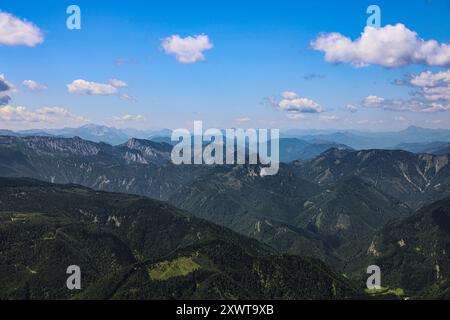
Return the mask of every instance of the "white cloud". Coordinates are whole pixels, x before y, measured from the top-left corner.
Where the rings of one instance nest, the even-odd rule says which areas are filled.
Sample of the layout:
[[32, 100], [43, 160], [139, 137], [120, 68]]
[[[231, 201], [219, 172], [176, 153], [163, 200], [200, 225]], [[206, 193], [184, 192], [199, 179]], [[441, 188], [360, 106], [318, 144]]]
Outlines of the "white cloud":
[[34, 112], [39, 115], [46, 117], [45, 121], [52, 122], [60, 121], [64, 119], [72, 120], [79, 123], [88, 122], [89, 120], [85, 117], [74, 114], [66, 109], [59, 107], [43, 107], [36, 109]]
[[320, 116], [319, 119], [323, 121], [334, 121], [339, 119], [340, 118], [334, 115], [322, 115], [324, 116]]
[[431, 103], [429, 106], [421, 110], [421, 112], [430, 113], [440, 111], [445, 111], [450, 110], [450, 104], [435, 103]]
[[430, 72], [432, 71], [427, 71], [423, 72], [418, 75], [412, 76], [409, 81], [411, 85], [419, 87], [433, 87], [440, 84], [450, 84], [450, 69], [447, 70], [435, 73]]
[[364, 99], [364, 105], [368, 107], [372, 106], [376, 106], [377, 105], [382, 104], [385, 99], [384, 98], [372, 95], [370, 95]]
[[128, 86], [128, 84], [121, 80], [117, 79], [112, 79], [111, 78], [110, 83], [113, 87], [120, 88], [127, 88]]
[[292, 120], [301, 120], [305, 118], [306, 117], [302, 114], [287, 114], [287, 117]]
[[108, 95], [115, 94], [118, 92], [117, 88], [110, 84], [105, 84], [87, 81], [82, 79], [78, 79], [73, 81], [72, 83], [67, 85], [68, 91], [70, 93], [75, 93], [87, 95]]
[[363, 100], [362, 105], [368, 108], [376, 108], [388, 110], [393, 111], [418, 111], [425, 108], [425, 106], [422, 102], [415, 100], [391, 99], [385, 99], [385, 98], [373, 95], [370, 95]]
[[3, 12], [0, 12], [0, 45], [13, 46], [23, 45], [26, 46], [33, 47], [43, 42], [44, 40], [43, 34], [39, 28], [33, 24], [24, 20], [19, 19], [11, 14]]
[[173, 35], [164, 39], [163, 39], [161, 43], [162, 47], [167, 54], [174, 54], [178, 62], [185, 64], [189, 64], [205, 60], [204, 53], [202, 52], [213, 48], [213, 45], [207, 35], [202, 35], [190, 36], [183, 38], [178, 35]]
[[406, 100], [402, 99], [385, 99], [373, 96], [367, 97], [363, 102], [364, 106], [369, 107], [382, 108], [388, 110], [390, 110], [424, 112], [429, 113], [433, 112], [450, 110], [450, 69], [434, 73], [430, 71], [425, 71], [417, 75], [412, 75], [404, 80], [397, 80], [396, 83], [400, 83], [403, 85], [409, 85], [415, 88], [414, 97], [415, 98]]
[[78, 79], [67, 85], [67, 89], [69, 93], [75, 94], [88, 95], [117, 95], [123, 100], [135, 100], [132, 97], [124, 93], [119, 92], [119, 88], [127, 88], [128, 84], [121, 80], [115, 79], [111, 79], [109, 83], [100, 83], [87, 81], [82, 79]]
[[281, 96], [285, 99], [294, 99], [298, 97], [298, 96], [295, 92], [289, 91], [285, 91], [281, 93]]
[[30, 124], [37, 123], [42, 126], [49, 125], [56, 125], [63, 126], [73, 124], [78, 124], [85, 123], [89, 121], [87, 118], [72, 113], [64, 108], [58, 107], [43, 107], [31, 111], [26, 108], [27, 107], [6, 105], [7, 106], [0, 107], [0, 121], [3, 126], [16, 126], [19, 128], [22, 126], [26, 126]]
[[325, 53], [325, 61], [332, 63], [348, 63], [356, 67], [362, 67], [374, 64], [390, 68], [399, 67], [411, 64], [421, 64], [431, 66], [445, 66], [450, 64], [450, 44], [440, 43], [435, 40], [430, 40], [426, 41], [419, 37], [417, 33], [408, 29], [405, 25], [399, 23], [395, 25], [387, 25], [381, 28], [366, 26], [359, 39], [353, 40], [339, 33], [325, 33], [318, 36], [315, 40], [311, 42], [311, 47], [315, 50], [320, 51]]
[[243, 117], [235, 119], [236, 122], [241, 123], [249, 122], [251, 119], [247, 117]]
[[427, 101], [438, 102], [450, 103], [450, 69], [435, 73], [428, 71], [423, 72], [418, 75], [411, 76], [408, 82], [411, 85], [418, 88], [420, 90], [419, 94]]
[[319, 113], [323, 111], [322, 107], [311, 99], [305, 98], [300, 96], [294, 92], [289, 91], [285, 91], [281, 93], [281, 99], [277, 100], [278, 99], [271, 99], [272, 103], [276, 105], [280, 110], [296, 113]]
[[22, 84], [22, 85], [27, 87], [28, 88], [33, 91], [39, 91], [46, 90], [47, 88], [47, 86], [39, 83], [33, 80], [24, 80]]
[[439, 101], [443, 100], [449, 102], [450, 102], [450, 83], [445, 86], [427, 87], [423, 88], [423, 95], [426, 100], [431, 101]]
[[141, 121], [145, 120], [145, 117], [142, 115], [133, 115], [125, 114], [127, 115], [115, 116], [113, 117], [113, 121], [120, 122]]
[[443, 111], [450, 110], [450, 104], [438, 103], [430, 103], [416, 99], [411, 99], [407, 100], [403, 99], [386, 99], [381, 97], [375, 96], [368, 96], [363, 100], [362, 105], [368, 108], [377, 108], [392, 111], [403, 111], [422, 112], [429, 113], [439, 111]]

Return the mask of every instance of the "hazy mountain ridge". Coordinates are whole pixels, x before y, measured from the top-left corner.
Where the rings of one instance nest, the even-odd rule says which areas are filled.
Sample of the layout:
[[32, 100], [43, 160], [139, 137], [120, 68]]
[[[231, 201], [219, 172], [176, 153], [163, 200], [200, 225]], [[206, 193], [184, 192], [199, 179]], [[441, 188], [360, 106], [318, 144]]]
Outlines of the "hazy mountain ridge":
[[280, 138], [279, 142], [280, 152], [280, 162], [288, 163], [297, 160], [306, 160], [314, 158], [319, 155], [323, 152], [330, 149], [346, 149], [351, 150], [353, 149], [343, 144], [335, 143], [336, 142], [321, 141], [307, 142], [307, 141], [295, 138]]
[[450, 154], [450, 142], [435, 141], [430, 143], [403, 143], [396, 146], [393, 149], [403, 150], [415, 153], [427, 153], [437, 155]]
[[397, 150], [366, 150], [358, 151], [338, 150], [334, 149], [324, 153], [311, 161], [297, 161], [292, 164], [297, 167], [298, 175], [307, 180], [323, 185], [333, 184], [353, 176], [357, 176], [370, 184], [404, 202], [413, 208], [417, 208], [450, 195], [450, 174], [449, 155], [438, 156], [427, 154], [414, 154], [409, 152]]
[[[320, 130], [292, 129], [281, 131], [280, 136], [281, 139], [297, 139], [312, 144], [317, 144], [319, 149], [321, 144], [325, 143], [330, 144], [330, 148], [337, 148], [341, 145], [347, 148], [360, 149], [393, 149], [397, 148], [403, 144], [406, 144], [405, 149], [400, 147], [401, 150], [410, 151], [407, 144], [427, 144], [439, 141], [446, 143], [450, 143], [450, 130], [446, 129], [433, 129], [411, 126], [403, 130], [392, 132], [370, 132], [351, 130], [336, 130], [338, 129]], [[86, 140], [97, 142], [105, 142], [113, 145], [122, 144], [132, 138], [143, 139], [155, 139], [156, 142], [165, 142], [172, 145], [170, 138], [172, 130], [168, 129], [156, 130], [142, 130], [130, 128], [125, 128], [121, 129], [104, 125], [89, 124], [75, 128], [49, 129], [34, 129], [13, 131], [9, 130], [0, 130], [0, 135], [10, 135], [23, 137], [28, 136], [49, 136], [71, 138], [78, 136]], [[310, 157], [311, 153], [306, 153], [304, 157], [300, 155], [297, 159], [306, 159], [306, 156]], [[287, 162], [291, 161], [292, 157], [290, 157]], [[314, 153], [313, 156], [319, 155]]]
[[176, 166], [169, 161], [171, 147], [165, 143], [160, 144], [144, 140], [130, 139], [127, 144], [115, 146], [103, 143], [97, 143], [76, 138], [36, 137], [27, 137], [23, 138], [7, 136], [0, 136], [0, 175], [15, 177], [30, 177], [46, 181], [60, 183], [75, 183], [102, 190], [111, 191], [120, 191], [150, 196], [159, 199], [167, 198], [170, 194], [184, 182], [194, 178], [197, 174], [210, 169], [204, 166]]
[[157, 130], [141, 130], [129, 128], [121, 129], [104, 125], [88, 124], [80, 127], [56, 129], [33, 129], [13, 131], [11, 130], [0, 130], [0, 135], [9, 135], [21, 137], [34, 136], [46, 136], [68, 138], [80, 137], [85, 140], [96, 142], [103, 142], [115, 145], [124, 143], [131, 138], [146, 139], [156, 136], [170, 136], [171, 130], [167, 129]]
[[343, 144], [355, 149], [392, 149], [401, 144], [409, 143], [431, 143], [437, 141], [450, 142], [450, 130], [446, 129], [431, 129], [411, 126], [403, 130], [394, 132], [369, 132], [350, 130], [329, 130], [323, 131], [317, 130], [313, 131], [303, 130], [289, 130], [281, 136], [286, 137], [297, 138], [312, 142], [320, 140]]

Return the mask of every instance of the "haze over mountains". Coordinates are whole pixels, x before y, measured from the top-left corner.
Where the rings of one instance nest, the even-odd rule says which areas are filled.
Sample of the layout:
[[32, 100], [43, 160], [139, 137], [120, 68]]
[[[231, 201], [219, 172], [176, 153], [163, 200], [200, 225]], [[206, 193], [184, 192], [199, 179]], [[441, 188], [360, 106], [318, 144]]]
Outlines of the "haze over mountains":
[[289, 130], [283, 134], [286, 137], [302, 137], [302, 139], [309, 141], [328, 141], [347, 145], [355, 149], [395, 149], [399, 145], [405, 143], [417, 143], [450, 142], [450, 130], [446, 129], [430, 129], [413, 126], [411, 126], [403, 130], [395, 132], [369, 132], [349, 130], [350, 131], [336, 131], [332, 132], [314, 131], [311, 132], [299, 130]]
[[[0, 177], [28, 177], [55, 183], [74, 183], [98, 190], [136, 194], [166, 201], [200, 218], [230, 229], [267, 245], [275, 252], [320, 259], [337, 272], [345, 273], [355, 281], [353, 285], [363, 288], [365, 284], [363, 280], [366, 264], [372, 261], [374, 249], [381, 252], [376, 241], [392, 223], [401, 227], [409, 219], [437, 201], [450, 198], [450, 172], [449, 155], [418, 154], [400, 150], [355, 150], [341, 146], [325, 151], [311, 159], [296, 160], [280, 166], [278, 175], [261, 177], [259, 165], [234, 165], [218, 166], [196, 165], [173, 165], [170, 160], [171, 145], [163, 142], [132, 138], [125, 143], [117, 145], [88, 141], [80, 138], [0, 136]], [[437, 289], [430, 293], [407, 285], [395, 271], [396, 266], [384, 261], [383, 266], [392, 275], [386, 278], [385, 287], [403, 290], [400, 297], [447, 296], [448, 276], [443, 272], [439, 273], [438, 285], [428, 279], [423, 284]], [[16, 192], [15, 206], [1, 211], [19, 211], [20, 206], [31, 205], [26, 211], [42, 212], [39, 206], [33, 207], [35, 202], [21, 196], [22, 192]], [[161, 265], [170, 266], [187, 263], [197, 269], [198, 260], [193, 264], [190, 253], [181, 260], [169, 258]], [[427, 250], [424, 256], [412, 257], [414, 263], [420, 263], [421, 257], [435, 257], [440, 261], [448, 251]], [[392, 254], [400, 255], [404, 246], [399, 246], [397, 238], [387, 237], [383, 246], [392, 246]], [[449, 245], [446, 229], [435, 236], [441, 247]], [[436, 269], [435, 264], [428, 264], [417, 271], [422, 278]], [[420, 228], [412, 230], [408, 238], [421, 237]], [[22, 182], [14, 180], [6, 180], [11, 187]], [[187, 292], [183, 284], [179, 298]], [[299, 138], [286, 141], [299, 143]], [[258, 290], [259, 297], [268, 297]], [[45, 184], [44, 191], [53, 186]], [[103, 206], [91, 203], [97, 209]], [[440, 210], [447, 214], [448, 208]], [[123, 297], [122, 293], [112, 296]], [[137, 280], [143, 275], [136, 275]]]
[[[280, 161], [287, 163], [298, 159], [311, 159], [331, 148], [360, 150], [365, 149], [382, 149], [403, 150], [416, 153], [447, 154], [450, 149], [450, 130], [440, 129], [429, 129], [412, 126], [397, 132], [374, 132], [330, 130], [308, 130], [294, 129], [282, 131], [280, 137]], [[103, 142], [113, 145], [122, 144], [133, 138], [151, 140], [157, 142], [164, 142], [168, 144], [176, 144], [170, 140], [171, 129], [154, 130], [120, 129], [101, 125], [89, 124], [76, 128], [50, 129], [37, 129], [17, 131], [5, 130], [0, 130], [0, 135], [24, 137], [29, 136], [47, 136], [69, 138], [77, 137], [94, 142]]]
[[115, 145], [124, 143], [131, 138], [143, 138], [148, 139], [152, 137], [161, 137], [170, 136], [171, 130], [167, 129], [157, 130], [141, 130], [129, 128], [123, 129], [101, 125], [89, 124], [83, 126], [74, 128], [50, 129], [33, 129], [14, 131], [0, 129], [0, 135], [8, 135], [24, 137], [27, 136], [49, 136], [70, 138], [77, 137], [95, 142], [103, 142]]

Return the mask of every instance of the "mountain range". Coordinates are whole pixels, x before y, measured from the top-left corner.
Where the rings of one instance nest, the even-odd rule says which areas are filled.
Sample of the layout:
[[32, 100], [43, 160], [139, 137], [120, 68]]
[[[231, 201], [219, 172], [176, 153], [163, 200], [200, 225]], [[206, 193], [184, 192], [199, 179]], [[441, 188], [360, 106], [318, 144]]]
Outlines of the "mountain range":
[[[449, 210], [444, 201], [450, 197], [450, 174], [449, 155], [420, 154], [399, 150], [358, 150], [342, 147], [326, 150], [316, 157], [282, 163], [278, 175], [262, 177], [260, 165], [173, 165], [170, 160], [171, 144], [134, 138], [116, 146], [81, 139], [43, 136], [18, 137], [12, 136], [0, 136], [0, 176], [10, 178], [2, 181], [11, 188], [22, 183], [19, 177], [27, 177], [58, 184], [76, 184], [97, 190], [133, 194], [140, 200], [143, 196], [165, 201], [164, 205], [171, 208], [176, 207], [206, 223], [213, 223], [244, 239], [252, 238], [262, 248], [282, 256], [310, 257], [311, 261], [321, 260], [337, 274], [344, 274], [363, 290], [365, 268], [371, 263], [383, 262], [383, 270], [392, 275], [385, 277], [386, 291], [371, 294], [390, 296], [426, 298], [446, 295], [448, 275], [440, 271], [439, 283], [428, 280], [416, 288], [405, 284], [400, 275], [395, 273], [395, 265], [391, 265], [379, 255], [367, 253], [388, 251], [402, 259], [403, 246], [397, 244], [401, 239], [384, 235], [389, 233], [407, 226], [409, 219], [426, 214], [436, 206], [446, 214]], [[38, 193], [34, 201], [23, 197], [22, 191], [14, 193], [14, 206], [2, 208], [2, 212], [21, 212], [21, 206], [31, 206], [22, 210], [33, 212], [49, 212], [38, 206], [66, 202], [47, 197]], [[407, 239], [422, 238], [427, 235], [427, 228], [443, 230], [429, 234], [440, 247], [445, 246], [448, 236], [437, 220], [428, 220], [436, 224], [413, 229]], [[175, 255], [155, 263], [164, 270], [183, 269], [185, 263], [196, 268], [199, 260], [192, 260], [190, 255], [184, 255], [180, 261]], [[32, 180], [32, 184], [43, 184], [46, 190], [73, 188], [77, 190], [89, 190], [82, 187], [53, 185]], [[417, 277], [427, 277], [436, 264], [417, 269]], [[101, 295], [94, 293], [88, 297], [133, 297], [128, 293]], [[93, 285], [102, 292], [115, 285], [116, 278], [99, 286]], [[287, 297], [252, 289], [260, 297]], [[440, 261], [446, 259], [446, 250], [436, 250], [433, 254]], [[115, 197], [122, 198], [126, 195], [99, 193], [113, 203]], [[193, 296], [191, 291], [183, 291], [190, 282], [186, 282], [177, 297]], [[84, 209], [108, 207], [99, 199], [100, 204], [88, 203]], [[408, 254], [413, 265], [420, 264], [421, 256]], [[142, 280], [142, 274], [133, 273], [133, 287]], [[161, 232], [173, 233], [170, 225], [161, 226]], [[225, 282], [223, 289], [233, 287], [232, 282]], [[219, 297], [228, 298], [236, 294], [227, 296], [222, 291]], [[95, 191], [86, 191], [92, 198]], [[111, 217], [113, 224], [122, 224]], [[58, 216], [56, 224], [63, 223]], [[0, 205], [6, 202], [0, 198]], [[143, 297], [141, 291], [136, 297]], [[226, 248], [232, 251], [241, 249]]]
[[[445, 144], [450, 143], [450, 129], [432, 129], [413, 126], [394, 132], [370, 132], [351, 130], [316, 130], [296, 129], [284, 130], [279, 134], [286, 148], [292, 148], [292, 152], [300, 148], [300, 156], [296, 157], [295, 153], [290, 152], [286, 154], [287, 161], [314, 157], [328, 148], [333, 148], [374, 149], [399, 149], [407, 151], [426, 153], [426, 149], [434, 146], [438, 143]], [[76, 137], [95, 142], [104, 142], [113, 145], [121, 144], [132, 138], [147, 139], [171, 144], [170, 138], [172, 131], [168, 129], [156, 130], [141, 130], [130, 128], [116, 128], [103, 125], [88, 124], [80, 127], [56, 129], [36, 129], [13, 131], [0, 129], [0, 135], [4, 135], [24, 137], [29, 136], [47, 136], [71, 138]], [[318, 151], [303, 151], [307, 144], [317, 145]], [[419, 144], [423, 147], [408, 146], [411, 144]], [[305, 156], [301, 155], [305, 152]], [[411, 150], [412, 147], [416, 150]]]
[[103, 125], [88, 124], [80, 127], [70, 128], [70, 127], [59, 129], [33, 129], [13, 131], [9, 130], [0, 130], [0, 135], [16, 136], [20, 137], [35, 136], [46, 136], [70, 138], [79, 137], [83, 139], [95, 142], [103, 142], [114, 145], [124, 143], [131, 138], [149, 139], [149, 138], [161, 136], [170, 136], [172, 131], [168, 129], [156, 130], [141, 130], [129, 128], [120, 129]]
[[450, 130], [446, 129], [431, 129], [411, 126], [406, 129], [394, 132], [369, 132], [350, 130], [345, 131], [339, 130], [316, 131], [300, 130], [289, 130], [283, 133], [282, 137], [300, 138], [309, 142], [321, 141], [325, 141], [343, 144], [355, 149], [393, 149], [402, 144], [409, 143], [430, 143], [438, 141], [450, 143]]

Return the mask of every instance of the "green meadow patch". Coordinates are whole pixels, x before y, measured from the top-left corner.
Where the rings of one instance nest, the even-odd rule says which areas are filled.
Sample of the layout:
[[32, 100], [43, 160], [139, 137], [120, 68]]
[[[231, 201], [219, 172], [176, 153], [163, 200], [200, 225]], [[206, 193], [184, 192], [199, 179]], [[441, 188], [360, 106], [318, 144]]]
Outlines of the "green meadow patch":
[[148, 272], [151, 280], [155, 280], [164, 281], [174, 277], [185, 276], [197, 270], [201, 269], [201, 265], [194, 261], [193, 257], [181, 257], [171, 261], [166, 261], [158, 263], [150, 267]]
[[405, 294], [404, 289], [400, 288], [391, 288], [393, 289], [387, 288], [383, 288], [383, 287], [379, 289], [365, 289], [365, 292], [369, 294], [374, 296], [381, 295], [394, 295], [400, 298], [405, 296]]

